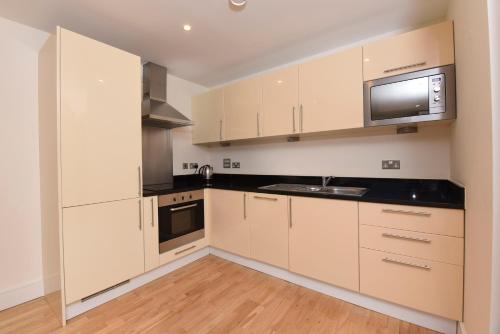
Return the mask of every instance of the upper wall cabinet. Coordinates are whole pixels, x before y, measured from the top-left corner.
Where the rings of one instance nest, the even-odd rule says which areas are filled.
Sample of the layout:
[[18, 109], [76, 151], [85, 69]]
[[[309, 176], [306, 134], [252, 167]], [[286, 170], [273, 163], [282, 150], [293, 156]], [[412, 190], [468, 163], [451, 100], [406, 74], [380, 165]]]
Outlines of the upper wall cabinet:
[[101, 202], [140, 197], [141, 192], [141, 65], [139, 57], [61, 28], [60, 59], [60, 112], [62, 197], [63, 207], [67, 207]]
[[241, 81], [230, 85], [224, 88], [224, 110], [226, 123], [225, 126], [226, 140], [253, 138], [261, 136], [260, 125], [262, 96], [261, 91], [261, 83], [260, 78], [252, 78], [250, 79]]
[[269, 136], [293, 134], [298, 132], [298, 92], [299, 88], [298, 75], [298, 66], [294, 66], [289, 68], [284, 69], [273, 72], [262, 77], [262, 120], [261, 124], [263, 136]]
[[364, 68], [363, 72], [365, 81], [441, 66], [454, 63], [454, 48], [453, 25], [452, 21], [448, 21], [378, 41], [364, 46], [363, 51]]
[[224, 140], [225, 136], [224, 129], [224, 89], [215, 89], [193, 97], [192, 102], [192, 118], [194, 123], [193, 132], [193, 144], [215, 142]]
[[316, 132], [363, 127], [363, 91], [362, 68], [362, 48], [356, 48], [347, 51], [301, 64], [299, 68], [299, 98], [300, 102], [299, 119], [299, 132]]

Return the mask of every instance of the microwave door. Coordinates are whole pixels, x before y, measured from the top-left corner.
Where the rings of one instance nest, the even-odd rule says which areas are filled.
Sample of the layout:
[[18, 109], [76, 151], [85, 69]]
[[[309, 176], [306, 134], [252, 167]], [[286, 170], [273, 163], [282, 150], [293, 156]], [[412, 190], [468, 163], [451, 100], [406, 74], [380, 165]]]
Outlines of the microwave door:
[[370, 97], [371, 103], [371, 120], [381, 120], [416, 116], [429, 114], [429, 81], [428, 77], [419, 78], [376, 86], [371, 87]]

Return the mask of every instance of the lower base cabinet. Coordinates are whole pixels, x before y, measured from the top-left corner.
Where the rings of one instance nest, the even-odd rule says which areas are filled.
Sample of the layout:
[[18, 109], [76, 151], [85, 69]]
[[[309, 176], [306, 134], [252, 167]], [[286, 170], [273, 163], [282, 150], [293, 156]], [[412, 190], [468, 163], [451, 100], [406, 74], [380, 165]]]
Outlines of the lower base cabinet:
[[140, 274], [144, 272], [144, 247], [141, 199], [130, 199], [118, 201], [67, 208], [63, 208], [63, 235], [65, 290], [65, 303], [69, 304], [108, 288]]
[[360, 292], [378, 298], [454, 320], [462, 320], [463, 276], [463, 266], [428, 260], [361, 248], [360, 253], [360, 263], [361, 273]]
[[349, 201], [295, 197], [290, 197], [291, 215], [290, 221], [289, 256], [289, 267], [290, 271], [328, 283], [359, 292], [358, 241], [358, 203]]

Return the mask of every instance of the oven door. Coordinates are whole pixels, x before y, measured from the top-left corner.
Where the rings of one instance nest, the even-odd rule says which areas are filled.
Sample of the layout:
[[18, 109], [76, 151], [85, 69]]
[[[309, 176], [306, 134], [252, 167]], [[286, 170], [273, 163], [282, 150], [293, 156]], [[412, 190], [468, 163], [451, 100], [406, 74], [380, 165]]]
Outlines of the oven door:
[[204, 201], [203, 199], [174, 205], [159, 207], [158, 212], [159, 238], [159, 247], [160, 253], [166, 252], [182, 246], [191, 242], [204, 238]]
[[364, 114], [365, 126], [400, 124], [455, 118], [454, 104], [454, 65], [421, 71], [370, 81], [364, 83]]

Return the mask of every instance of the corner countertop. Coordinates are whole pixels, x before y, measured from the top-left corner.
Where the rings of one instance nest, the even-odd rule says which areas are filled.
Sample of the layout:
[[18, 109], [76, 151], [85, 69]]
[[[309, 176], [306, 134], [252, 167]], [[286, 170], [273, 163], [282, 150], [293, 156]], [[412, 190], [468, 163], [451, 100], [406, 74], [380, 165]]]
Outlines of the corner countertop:
[[258, 189], [259, 187], [273, 184], [286, 183], [317, 185], [321, 184], [321, 176], [291, 176], [236, 174], [215, 174], [211, 182], [206, 182], [198, 175], [186, 175], [174, 176], [174, 184], [172, 189], [159, 191], [144, 191], [144, 197], [190, 191], [207, 188], [286, 195], [308, 197], [325, 198], [378, 203], [457, 209], [464, 209], [465, 189], [447, 180], [425, 179], [368, 178], [338, 177], [332, 179], [328, 186], [335, 186], [365, 187], [370, 190], [361, 197], [311, 193], [304, 193]]

